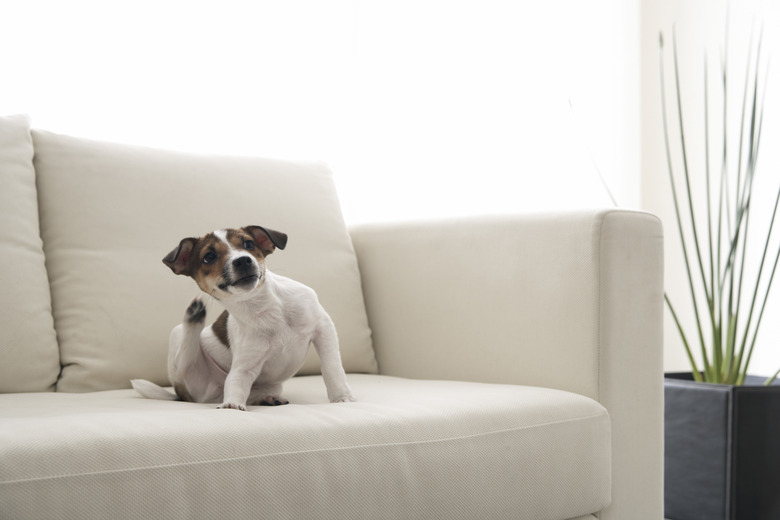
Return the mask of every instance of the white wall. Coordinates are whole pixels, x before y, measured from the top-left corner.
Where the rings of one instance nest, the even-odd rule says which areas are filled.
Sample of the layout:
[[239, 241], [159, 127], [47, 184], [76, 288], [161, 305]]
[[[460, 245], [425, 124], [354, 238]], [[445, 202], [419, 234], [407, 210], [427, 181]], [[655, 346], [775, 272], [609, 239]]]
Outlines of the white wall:
[[592, 163], [596, 162], [623, 205], [639, 205], [639, 122], [638, 0], [560, 0], [548, 2], [505, 0], [328, 0], [233, 0], [221, 3], [201, 0], [135, 0], [131, 2], [27, 0], [0, 3], [0, 114], [27, 112], [40, 128], [97, 138], [201, 151], [322, 159], [335, 169], [346, 218], [351, 222], [558, 209], [610, 205]]
[[[673, 27], [676, 26], [686, 139], [694, 190], [699, 196], [696, 212], [701, 226], [705, 220], [703, 195], [706, 190], [704, 183], [703, 81], [705, 52], [710, 54], [711, 94], [713, 103], [720, 103], [716, 73], [724, 47], [728, 6], [729, 73], [733, 80], [729, 82], [731, 104], [729, 126], [734, 132], [729, 139], [736, 140], [737, 120], [741, 108], [744, 77], [751, 32], [763, 25], [764, 67], [772, 58], [773, 64], [769, 70], [763, 134], [757, 174], [753, 222], [757, 226], [751, 235], [753, 246], [749, 251], [748, 264], [757, 265], [763, 246], [760, 237], [766, 231], [757, 225], [768, 220], [780, 180], [780, 148], [776, 144], [780, 138], [780, 78], [775, 58], [780, 55], [780, 40], [776, 35], [780, 26], [780, 7], [777, 2], [710, 0], [650, 0], [642, 2], [642, 204], [644, 208], [660, 215], [664, 221], [666, 240], [666, 290], [682, 317], [690, 339], [696, 340], [693, 315], [669, 186], [661, 118], [658, 33], [663, 30], [665, 36], [667, 65], [666, 70], [668, 104], [674, 101], [671, 48]], [[765, 316], [752, 364], [752, 373], [770, 375], [780, 367], [780, 280], [776, 280], [772, 298]], [[690, 370], [689, 365], [672, 319], [667, 312], [665, 332], [665, 370]], [[674, 159], [673, 167], [682, 180], [682, 169], [676, 113], [669, 112]], [[714, 143], [711, 151], [712, 165], [720, 164]], [[715, 136], [720, 124], [719, 118], [713, 118], [710, 125]], [[736, 147], [731, 153], [733, 169], [736, 159]]]
[[602, 0], [589, 2], [567, 1], [543, 2], [372, 2], [361, 7], [359, 20], [357, 124], [368, 132], [356, 141], [363, 154], [351, 171], [364, 170], [366, 179], [347, 199], [357, 206], [370, 199], [374, 216], [386, 218], [399, 203], [409, 217], [541, 210], [609, 204], [592, 163], [594, 159], [623, 203], [638, 205], [638, 4], [621, 0]]
[[[691, 123], [701, 120], [702, 59], [705, 51], [720, 52], [729, 2], [732, 65], [745, 55], [751, 26], [763, 22], [766, 54], [778, 57], [779, 2], [755, 0], [642, 0], [560, 0], [547, 2], [504, 0], [398, 0], [310, 0], [272, 1], [138, 0], [131, 2], [29, 0], [0, 2], [0, 114], [30, 112], [35, 126], [83, 136], [198, 151], [323, 159], [334, 167], [347, 219], [352, 222], [609, 205], [592, 164], [596, 163], [624, 207], [641, 206], [662, 216], [666, 225], [667, 289], [688, 324], [691, 318], [669, 191], [661, 129], [658, 77], [658, 32], [663, 29], [670, 44], [673, 23], [677, 25], [686, 113]], [[776, 64], [771, 70], [760, 168], [761, 214], [780, 179], [780, 102], [774, 94], [780, 82]], [[776, 297], [767, 313], [753, 371], [767, 375], [780, 367], [780, 298]], [[688, 369], [675, 329], [669, 320], [665, 334], [667, 370]], [[702, 142], [691, 129], [688, 140], [694, 168], [701, 166]]]

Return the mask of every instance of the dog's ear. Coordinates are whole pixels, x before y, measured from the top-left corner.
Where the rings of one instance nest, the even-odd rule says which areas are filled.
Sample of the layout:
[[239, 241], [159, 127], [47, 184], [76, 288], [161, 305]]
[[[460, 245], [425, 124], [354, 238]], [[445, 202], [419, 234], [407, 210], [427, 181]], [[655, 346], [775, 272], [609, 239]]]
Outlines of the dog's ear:
[[181, 240], [180, 244], [167, 255], [163, 258], [163, 263], [169, 267], [176, 275], [190, 275], [189, 268], [190, 257], [195, 244], [198, 240], [198, 238], [186, 238]]
[[264, 256], [271, 254], [276, 248], [284, 250], [288, 238], [286, 234], [259, 226], [247, 226], [242, 229], [252, 235]]

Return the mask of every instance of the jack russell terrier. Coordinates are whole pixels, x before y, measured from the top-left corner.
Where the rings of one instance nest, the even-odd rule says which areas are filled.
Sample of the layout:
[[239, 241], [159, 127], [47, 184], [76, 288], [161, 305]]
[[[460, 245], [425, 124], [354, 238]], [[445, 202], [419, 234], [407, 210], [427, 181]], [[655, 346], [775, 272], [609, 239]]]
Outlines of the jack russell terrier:
[[168, 374], [176, 395], [146, 380], [131, 380], [133, 388], [146, 398], [222, 404], [217, 408], [245, 410], [247, 405], [280, 405], [289, 403], [281, 395], [282, 383], [300, 370], [312, 342], [321, 360], [321, 369], [329, 400], [333, 402], [355, 401], [342, 366], [335, 327], [312, 289], [291, 279], [271, 273], [265, 266], [265, 258], [277, 248], [285, 249], [287, 234], [256, 226], [250, 226], [239, 229], [218, 230], [199, 238], [186, 238], [162, 260], [175, 274], [192, 277], [203, 292], [219, 300], [226, 309], [211, 326], [205, 327], [206, 308], [201, 298], [195, 298], [186, 310], [183, 321], [172, 330], [169, 343]]

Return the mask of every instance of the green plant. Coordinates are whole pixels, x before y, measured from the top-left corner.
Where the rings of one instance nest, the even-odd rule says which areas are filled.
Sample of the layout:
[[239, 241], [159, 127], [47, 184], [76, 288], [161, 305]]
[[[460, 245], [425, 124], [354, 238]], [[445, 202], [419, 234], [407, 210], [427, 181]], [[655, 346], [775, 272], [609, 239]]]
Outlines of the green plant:
[[[702, 367], [694, 359], [691, 343], [668, 296], [665, 300], [677, 327], [691, 365], [693, 376], [698, 381], [743, 385], [745, 380], [780, 257], [780, 247], [770, 245], [780, 198], [779, 188], [765, 237], [761, 237], [763, 249], [754, 280], [745, 272], [754, 265], [749, 265], [747, 251], [753, 244], [750, 232], [755, 177], [763, 122], [764, 89], [759, 72], [761, 57], [761, 40], [759, 36], [756, 52], [751, 44], [744, 82], [741, 117], [736, 145], [736, 169], [729, 154], [735, 145], [728, 125], [729, 103], [729, 81], [726, 52], [722, 60], [719, 77], [722, 90], [722, 106], [716, 107], [723, 119], [719, 173], [714, 172], [710, 160], [710, 106], [706, 57], [704, 71], [704, 120], [706, 208], [697, 212], [691, 182], [683, 119], [676, 36], [673, 32], [674, 84], [684, 186], [683, 196], [679, 197], [670, 144], [664, 74], [664, 40], [661, 32], [659, 41], [661, 93], [664, 135], [668, 170], [678, 228], [701, 352]], [[697, 220], [706, 210], [706, 225], [702, 228]], [[768, 385], [780, 374], [779, 370], [766, 381]], [[682, 210], [680, 199], [686, 207]]]

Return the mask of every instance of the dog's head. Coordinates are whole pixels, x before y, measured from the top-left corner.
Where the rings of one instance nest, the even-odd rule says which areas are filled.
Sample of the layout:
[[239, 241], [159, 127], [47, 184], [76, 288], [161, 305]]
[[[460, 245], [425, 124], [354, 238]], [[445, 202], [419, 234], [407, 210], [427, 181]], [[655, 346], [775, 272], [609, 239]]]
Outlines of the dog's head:
[[219, 299], [247, 294], [263, 283], [265, 272], [265, 257], [273, 252], [276, 248], [284, 249], [287, 241], [286, 234], [258, 226], [248, 226], [243, 228], [218, 230], [199, 238], [186, 238], [162, 260], [175, 274], [191, 276], [203, 291]]

